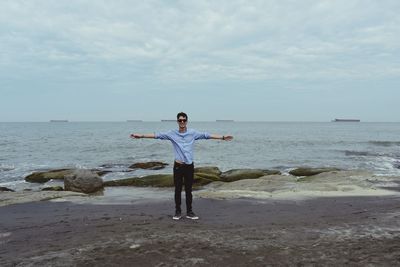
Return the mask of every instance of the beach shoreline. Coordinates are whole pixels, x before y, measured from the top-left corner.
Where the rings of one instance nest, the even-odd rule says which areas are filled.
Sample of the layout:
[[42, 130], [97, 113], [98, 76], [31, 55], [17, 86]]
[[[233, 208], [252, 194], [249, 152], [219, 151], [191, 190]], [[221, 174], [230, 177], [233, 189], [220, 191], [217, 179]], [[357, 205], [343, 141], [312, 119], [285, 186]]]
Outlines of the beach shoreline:
[[194, 210], [201, 218], [197, 222], [187, 219], [172, 221], [173, 201], [162, 199], [149, 201], [145, 200], [123, 204], [81, 204], [68, 201], [43, 201], [17, 204], [1, 207], [0, 258], [4, 266], [93, 266], [207, 266], [211, 264], [215, 266], [318, 265], [387, 266], [400, 264], [400, 196], [375, 196], [359, 197], [328, 197], [303, 200], [249, 199], [220, 200], [203, 198], [194, 198]]

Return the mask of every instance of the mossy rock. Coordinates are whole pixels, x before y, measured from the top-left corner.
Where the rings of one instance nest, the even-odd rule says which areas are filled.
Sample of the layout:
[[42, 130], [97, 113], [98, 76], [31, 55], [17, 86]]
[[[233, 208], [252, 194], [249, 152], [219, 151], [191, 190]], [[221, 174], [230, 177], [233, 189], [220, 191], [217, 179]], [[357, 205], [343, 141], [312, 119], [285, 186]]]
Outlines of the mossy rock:
[[148, 187], [173, 187], [174, 185], [173, 178], [172, 174], [159, 174], [155, 175], [151, 175], [142, 177], [135, 177], [117, 180], [109, 181], [104, 182], [104, 186], [127, 186]]
[[221, 181], [227, 182], [231, 182], [246, 179], [256, 179], [265, 175], [265, 171], [258, 169], [235, 169], [227, 171], [221, 174]]
[[196, 187], [201, 186], [203, 186], [208, 184], [214, 181], [215, 180], [208, 179], [203, 177], [197, 176], [195, 174], [194, 178], [193, 187], [198, 186]]
[[195, 174], [198, 173], [210, 174], [219, 177], [221, 174], [222, 173], [218, 167], [214, 166], [206, 166], [202, 167], [198, 167], [194, 168], [194, 172]]
[[[174, 182], [172, 174], [158, 174], [156, 175], [152, 175], [141, 177], [135, 177], [117, 180], [109, 181], [104, 182], [104, 186], [126, 186], [149, 187], [174, 187]], [[205, 185], [214, 181], [203, 177], [195, 175], [194, 178], [193, 188]]]
[[61, 186], [54, 186], [52, 187], [46, 187], [41, 189], [41, 191], [64, 191], [63, 187]]
[[66, 175], [68, 175], [72, 174], [75, 170], [76, 169], [59, 169], [55, 170], [40, 172], [36, 172], [29, 175], [25, 177], [26, 182], [39, 183], [45, 183], [52, 179], [63, 180]]
[[213, 181], [220, 181], [220, 176], [214, 175], [215, 174], [205, 173], [194, 173], [194, 177], [196, 180], [196, 176], [198, 178], [202, 178]]
[[104, 181], [104, 183], [103, 183], [105, 187], [110, 186], [108, 187], [115, 186], [132, 186], [136, 184], [135, 180], [139, 179], [141, 179], [137, 177], [134, 177], [130, 178], [120, 179], [118, 180]]
[[304, 167], [302, 168], [298, 168], [293, 170], [289, 172], [291, 175], [298, 176], [311, 176], [319, 174], [325, 172], [338, 171], [341, 169], [333, 168], [308, 168]]
[[273, 170], [265, 169], [264, 170], [263, 169], [264, 175], [281, 175], [282, 173], [278, 170]]
[[154, 161], [155, 162], [148, 162], [136, 163], [132, 164], [129, 168], [134, 169], [142, 169], [157, 170], [165, 168], [168, 164], [166, 163]]

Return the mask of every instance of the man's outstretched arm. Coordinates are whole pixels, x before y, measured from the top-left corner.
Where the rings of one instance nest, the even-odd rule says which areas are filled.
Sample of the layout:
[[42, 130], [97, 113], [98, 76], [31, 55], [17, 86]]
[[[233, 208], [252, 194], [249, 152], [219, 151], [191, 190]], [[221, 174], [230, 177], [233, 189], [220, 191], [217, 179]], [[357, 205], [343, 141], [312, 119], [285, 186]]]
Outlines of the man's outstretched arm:
[[153, 138], [153, 139], [155, 138], [155, 134], [142, 134], [134, 133], [130, 135], [130, 138], [134, 139], [143, 138]]
[[210, 139], [216, 139], [220, 140], [231, 141], [233, 138], [233, 136], [229, 135], [221, 135], [211, 134], [210, 137]]

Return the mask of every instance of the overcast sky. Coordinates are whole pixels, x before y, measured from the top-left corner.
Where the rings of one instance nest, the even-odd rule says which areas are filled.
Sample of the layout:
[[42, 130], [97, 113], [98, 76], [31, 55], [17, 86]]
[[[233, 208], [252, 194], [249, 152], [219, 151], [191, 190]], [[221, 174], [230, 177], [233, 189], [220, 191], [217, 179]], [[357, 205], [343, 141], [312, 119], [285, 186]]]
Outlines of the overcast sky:
[[0, 8], [0, 121], [47, 121], [53, 119], [67, 119], [71, 121], [124, 121], [128, 119], [156, 120], [174, 119], [177, 112], [186, 111], [191, 120], [205, 120], [226, 119], [260, 121], [329, 121], [334, 118], [357, 118], [363, 121], [400, 121], [400, 0], [329, 0], [201, 1], [137, 1], [15, 0], [1, 0]]

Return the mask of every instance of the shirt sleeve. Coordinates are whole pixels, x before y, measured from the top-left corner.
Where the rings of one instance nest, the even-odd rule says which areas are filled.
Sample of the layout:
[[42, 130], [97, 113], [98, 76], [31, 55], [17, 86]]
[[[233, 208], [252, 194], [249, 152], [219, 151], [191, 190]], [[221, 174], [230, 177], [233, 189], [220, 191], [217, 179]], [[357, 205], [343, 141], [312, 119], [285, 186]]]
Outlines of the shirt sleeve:
[[201, 132], [195, 131], [194, 134], [194, 138], [195, 140], [204, 139], [210, 139], [211, 137], [211, 135], [207, 132]]
[[170, 132], [156, 132], [155, 135], [155, 139], [168, 140], [170, 139]]

